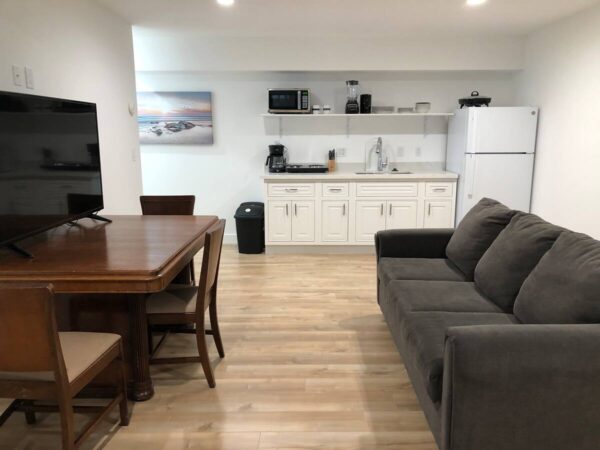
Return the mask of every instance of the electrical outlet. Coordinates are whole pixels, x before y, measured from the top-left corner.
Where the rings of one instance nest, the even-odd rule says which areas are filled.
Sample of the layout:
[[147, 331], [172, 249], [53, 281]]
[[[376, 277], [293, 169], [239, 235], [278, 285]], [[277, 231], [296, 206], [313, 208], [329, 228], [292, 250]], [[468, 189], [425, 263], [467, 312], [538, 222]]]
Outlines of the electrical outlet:
[[396, 155], [399, 157], [404, 157], [405, 153], [405, 150], [403, 146], [398, 146], [397, 148]]
[[25, 67], [25, 77], [26, 87], [29, 89], [34, 89], [34, 77], [33, 70], [29, 67]]
[[415, 152], [415, 156], [417, 157], [421, 157], [422, 155], [422, 151], [421, 147], [416, 147]]
[[337, 148], [335, 149], [336, 157], [342, 157], [346, 156], [346, 149], [344, 148]]
[[23, 84], [24, 73], [23, 72], [23, 68], [15, 65], [12, 66], [13, 84], [16, 86], [22, 86]]

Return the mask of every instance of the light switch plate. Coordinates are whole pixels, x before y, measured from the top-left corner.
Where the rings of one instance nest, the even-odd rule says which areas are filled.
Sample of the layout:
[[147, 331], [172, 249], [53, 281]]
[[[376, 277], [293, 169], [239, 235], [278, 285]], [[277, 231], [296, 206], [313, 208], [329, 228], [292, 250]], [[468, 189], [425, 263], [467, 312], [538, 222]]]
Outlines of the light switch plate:
[[12, 66], [13, 84], [16, 86], [22, 86], [23, 84], [23, 78], [24, 76], [22, 67], [21, 67], [14, 65]]
[[25, 67], [25, 73], [26, 87], [29, 89], [34, 89], [34, 77], [33, 70], [29, 67]]

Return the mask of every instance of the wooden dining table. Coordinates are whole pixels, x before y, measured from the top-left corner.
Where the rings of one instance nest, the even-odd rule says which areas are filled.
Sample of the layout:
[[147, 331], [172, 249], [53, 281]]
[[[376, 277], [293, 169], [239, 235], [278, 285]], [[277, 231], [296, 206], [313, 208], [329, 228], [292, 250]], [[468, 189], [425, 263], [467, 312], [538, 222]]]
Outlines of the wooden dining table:
[[149, 347], [146, 312], [146, 299], [149, 294], [164, 290], [203, 247], [206, 231], [219, 219], [215, 216], [109, 216], [113, 223], [105, 223], [87, 219], [58, 227], [19, 242], [35, 258], [29, 259], [7, 250], [0, 250], [0, 282], [35, 282], [52, 283], [56, 294], [57, 322], [60, 330], [111, 332], [120, 334], [124, 341], [131, 399], [138, 401], [148, 400], [155, 394], [149, 368]]

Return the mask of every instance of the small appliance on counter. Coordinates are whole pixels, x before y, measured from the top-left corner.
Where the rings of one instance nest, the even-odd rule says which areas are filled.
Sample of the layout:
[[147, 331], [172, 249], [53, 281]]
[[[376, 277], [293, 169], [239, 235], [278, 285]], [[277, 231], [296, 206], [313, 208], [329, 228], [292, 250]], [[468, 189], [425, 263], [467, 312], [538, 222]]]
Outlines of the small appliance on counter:
[[328, 172], [328, 167], [323, 164], [310, 163], [305, 164], [287, 164], [287, 173], [324, 173]]
[[269, 156], [268, 156], [265, 164], [268, 168], [269, 172], [274, 173], [282, 173], [286, 171], [287, 163], [287, 150], [285, 146], [281, 144], [274, 144], [269, 146]]
[[268, 89], [268, 103], [269, 107], [268, 112], [272, 114], [308, 114], [312, 113], [311, 102], [311, 96], [310, 89]]
[[465, 107], [479, 107], [484, 106], [489, 107], [491, 101], [491, 97], [480, 96], [480, 93], [477, 91], [473, 91], [470, 97], [466, 97], [459, 99], [459, 104], [461, 108]]
[[363, 114], [371, 114], [371, 112], [372, 96], [369, 94], [364, 94], [360, 95], [360, 113]]
[[356, 80], [346, 80], [347, 94], [347, 100], [345, 108], [345, 114], [360, 114], [360, 108], [358, 100], [359, 96], [359, 82]]

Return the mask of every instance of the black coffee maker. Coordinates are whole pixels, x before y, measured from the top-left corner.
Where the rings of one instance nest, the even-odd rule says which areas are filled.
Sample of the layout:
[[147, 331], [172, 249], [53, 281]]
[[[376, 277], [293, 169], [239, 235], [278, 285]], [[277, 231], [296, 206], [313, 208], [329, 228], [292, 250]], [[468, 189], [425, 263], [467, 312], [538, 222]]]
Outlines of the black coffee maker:
[[286, 171], [287, 159], [287, 151], [285, 146], [280, 144], [269, 145], [269, 156], [267, 157], [266, 164], [269, 168], [269, 172], [274, 173], [281, 173]]

